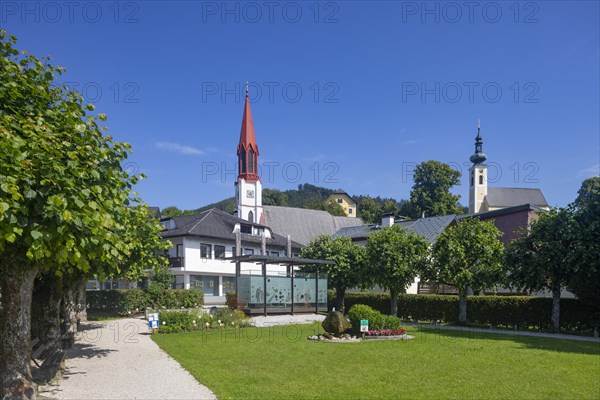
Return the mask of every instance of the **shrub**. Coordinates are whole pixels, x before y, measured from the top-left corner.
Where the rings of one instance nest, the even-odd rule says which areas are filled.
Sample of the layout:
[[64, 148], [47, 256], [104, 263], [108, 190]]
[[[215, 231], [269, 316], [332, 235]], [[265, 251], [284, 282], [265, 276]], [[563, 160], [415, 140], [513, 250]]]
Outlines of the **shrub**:
[[355, 304], [349, 310], [348, 314], [352, 327], [353, 332], [358, 333], [360, 328], [360, 320], [369, 320], [369, 330], [379, 331], [380, 330], [387, 329], [396, 330], [400, 328], [401, 323], [398, 317], [385, 315], [369, 306], [361, 304]]
[[231, 309], [237, 309], [238, 307], [238, 300], [235, 292], [227, 292], [226, 295], [226, 305]]
[[196, 310], [185, 310], [163, 311], [159, 312], [159, 326], [158, 333], [164, 334], [167, 333], [173, 333], [186, 332], [205, 329], [235, 329], [249, 326], [249, 319], [241, 310], [231, 310], [228, 308], [222, 308], [213, 313]]
[[138, 289], [124, 289], [97, 291], [87, 291], [87, 298], [88, 308], [92, 311], [108, 311], [115, 312], [121, 315], [127, 315], [141, 313], [148, 307], [157, 309], [162, 308], [188, 308], [201, 307], [204, 302], [204, 296], [202, 292], [194, 289], [190, 290], [178, 289], [164, 289], [158, 285], [155, 285], [146, 290]]
[[[552, 299], [543, 297], [519, 296], [468, 296], [467, 317], [470, 323], [483, 325], [531, 327], [539, 329], [550, 329], [551, 322]], [[433, 320], [447, 322], [457, 321], [458, 313], [458, 297], [453, 295], [428, 295], [405, 294], [399, 295], [398, 304], [398, 316], [403, 319], [424, 320]], [[572, 331], [584, 331], [592, 329], [600, 323], [600, 309], [584, 303], [576, 299], [561, 299], [561, 312], [560, 321], [561, 329]], [[390, 307], [390, 298], [388, 293], [361, 293], [346, 293], [346, 307], [351, 308], [356, 304], [363, 304], [385, 314], [389, 313]], [[329, 291], [330, 300], [334, 297], [334, 292]]]

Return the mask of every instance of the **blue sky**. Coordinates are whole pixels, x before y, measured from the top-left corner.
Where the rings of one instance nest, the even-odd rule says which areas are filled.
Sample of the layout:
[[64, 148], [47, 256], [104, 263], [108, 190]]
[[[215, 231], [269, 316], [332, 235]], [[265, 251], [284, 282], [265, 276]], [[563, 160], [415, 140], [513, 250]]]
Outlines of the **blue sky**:
[[410, 172], [417, 163], [432, 159], [449, 163], [463, 172], [462, 185], [455, 189], [464, 205], [468, 203], [466, 171], [469, 156], [473, 153], [477, 122], [479, 118], [490, 169], [490, 187], [540, 187], [551, 205], [564, 206], [574, 199], [583, 178], [599, 175], [600, 151], [600, 60], [599, 1], [480, 2], [270, 2], [156, 1], [42, 2], [1, 1], [0, 26], [19, 38], [18, 47], [39, 55], [51, 55], [55, 64], [67, 67], [66, 80], [108, 116], [109, 134], [133, 145], [134, 151], [125, 168], [149, 176], [137, 189], [149, 205], [195, 208], [232, 196], [245, 84], [248, 80], [264, 186], [284, 190], [305, 183], [344, 189], [349, 193], [408, 199], [412, 181]]

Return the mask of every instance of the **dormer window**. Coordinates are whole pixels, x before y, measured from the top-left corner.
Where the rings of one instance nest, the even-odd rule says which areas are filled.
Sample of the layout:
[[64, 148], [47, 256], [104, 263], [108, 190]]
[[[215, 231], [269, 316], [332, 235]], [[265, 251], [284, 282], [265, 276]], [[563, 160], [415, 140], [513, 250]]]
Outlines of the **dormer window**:
[[241, 233], [249, 234], [252, 234], [252, 226], [248, 225], [241, 225], [241, 229], [240, 227]]

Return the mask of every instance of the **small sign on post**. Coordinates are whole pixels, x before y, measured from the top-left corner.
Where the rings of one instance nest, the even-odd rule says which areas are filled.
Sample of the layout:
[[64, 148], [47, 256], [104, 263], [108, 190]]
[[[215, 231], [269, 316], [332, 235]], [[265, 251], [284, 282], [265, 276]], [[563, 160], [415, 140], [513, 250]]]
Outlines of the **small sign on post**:
[[153, 330], [158, 328], [159, 326], [159, 320], [158, 313], [150, 313], [148, 317], [148, 323], [149, 329]]
[[369, 329], [368, 320], [361, 320], [360, 323], [360, 332], [368, 332]]

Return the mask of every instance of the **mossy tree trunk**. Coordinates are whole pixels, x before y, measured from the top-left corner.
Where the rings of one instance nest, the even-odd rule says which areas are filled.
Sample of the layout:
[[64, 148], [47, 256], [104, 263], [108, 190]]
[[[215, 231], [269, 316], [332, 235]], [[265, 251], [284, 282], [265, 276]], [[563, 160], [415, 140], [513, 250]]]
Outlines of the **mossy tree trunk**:
[[3, 316], [0, 322], [0, 377], [2, 390], [0, 393], [0, 397], [11, 399], [30, 399], [36, 397], [36, 386], [32, 379], [30, 363], [31, 353], [31, 304], [34, 280], [38, 271], [36, 267], [19, 265], [6, 259], [0, 259], [0, 291], [2, 295], [2, 302]]
[[34, 283], [32, 304], [31, 335], [34, 338], [38, 338], [40, 345], [46, 347], [42, 355], [46, 357], [61, 348], [60, 337], [61, 333], [60, 328], [60, 311], [62, 295], [62, 279], [58, 277], [51, 272], [37, 277]]

